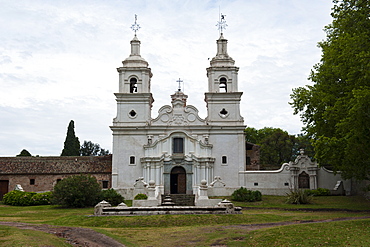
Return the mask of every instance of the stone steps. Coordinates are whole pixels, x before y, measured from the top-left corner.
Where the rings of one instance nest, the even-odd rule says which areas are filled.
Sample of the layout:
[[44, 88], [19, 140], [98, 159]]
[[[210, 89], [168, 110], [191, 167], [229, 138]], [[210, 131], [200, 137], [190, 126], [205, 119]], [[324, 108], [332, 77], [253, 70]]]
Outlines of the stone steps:
[[[175, 206], [195, 206], [195, 195], [193, 194], [170, 194], [169, 196], [171, 197], [172, 201], [173, 202]], [[165, 197], [165, 195], [162, 195], [162, 204]]]

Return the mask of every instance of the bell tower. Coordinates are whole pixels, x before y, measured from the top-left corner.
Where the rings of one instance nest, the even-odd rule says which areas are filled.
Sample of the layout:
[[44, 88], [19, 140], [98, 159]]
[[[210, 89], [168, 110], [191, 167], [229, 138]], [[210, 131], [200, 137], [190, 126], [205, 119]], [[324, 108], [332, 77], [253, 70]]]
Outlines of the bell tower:
[[137, 30], [141, 27], [136, 23], [137, 17], [135, 14], [135, 22], [131, 27], [135, 34], [131, 42], [131, 52], [128, 58], [123, 61], [121, 67], [117, 68], [119, 75], [119, 82], [118, 93], [115, 93], [117, 105], [117, 114], [113, 121], [113, 125], [110, 127], [113, 133], [112, 179], [112, 187], [124, 194], [127, 193], [126, 189], [132, 187], [132, 180], [142, 177], [142, 169], [140, 165], [140, 157], [143, 157], [143, 150], [142, 145], [147, 142], [146, 130], [151, 120], [151, 111], [153, 100], [152, 94], [150, 89], [152, 73], [148, 63], [140, 54], [140, 41], [136, 35]]
[[115, 93], [117, 104], [117, 116], [113, 122], [113, 126], [121, 125], [130, 126], [141, 126], [145, 125], [150, 121], [152, 104], [154, 101], [150, 89], [150, 85], [152, 73], [148, 63], [140, 54], [140, 42], [136, 35], [136, 31], [140, 28], [135, 19], [135, 24], [132, 25], [132, 29], [135, 31], [135, 35], [131, 42], [131, 55], [122, 62], [122, 67], [117, 68], [119, 75], [119, 92]]
[[212, 125], [243, 125], [243, 119], [240, 114], [240, 103], [242, 92], [238, 92], [238, 72], [239, 68], [234, 65], [235, 61], [227, 54], [227, 39], [223, 38], [223, 34], [221, 31], [220, 37], [217, 41], [217, 54], [210, 62], [210, 66], [207, 70], [208, 84], [208, 92], [205, 93], [205, 100], [207, 104], [207, 110], [208, 114], [207, 118], [207, 122]]

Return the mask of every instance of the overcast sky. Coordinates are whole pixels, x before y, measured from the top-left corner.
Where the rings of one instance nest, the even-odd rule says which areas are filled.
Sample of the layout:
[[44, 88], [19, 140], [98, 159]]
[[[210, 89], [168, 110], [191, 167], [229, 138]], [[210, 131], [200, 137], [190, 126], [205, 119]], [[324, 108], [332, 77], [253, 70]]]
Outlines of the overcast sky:
[[130, 28], [134, 21], [134, 14], [138, 15], [137, 21], [141, 27], [137, 34], [141, 42], [141, 54], [148, 62], [153, 74], [151, 88], [155, 100], [151, 117], [156, 118], [159, 107], [170, 104], [170, 97], [177, 89], [177, 78], [184, 80], [184, 91], [189, 96], [188, 103], [197, 107], [202, 118], [206, 117], [204, 94], [208, 88], [206, 70], [209, 65], [209, 58], [216, 56], [216, 41], [220, 36], [216, 26], [219, 16], [219, 7], [228, 24], [223, 36], [228, 40], [228, 52], [239, 68], [239, 91], [242, 91], [241, 112], [247, 126], [256, 128], [271, 127], [281, 128], [292, 134], [300, 133], [302, 126], [299, 116], [293, 116], [293, 110], [289, 104], [292, 88], [309, 84], [307, 78], [313, 65], [320, 60], [321, 52], [316, 43], [326, 38], [323, 27], [331, 22], [330, 15], [332, 4], [329, 0], [229, 0], [220, 1], [152, 0], [145, 1], [107, 0], [55, 0], [51, 1], [41, 0], [0, 0], [0, 156], [14, 156], [26, 148], [32, 155], [51, 156], [61, 154], [69, 120], [75, 120], [75, 132], [81, 143], [86, 139], [99, 144], [104, 148], [112, 151], [112, 134], [109, 127], [117, 113], [114, 93], [118, 91], [118, 74], [116, 70], [130, 54], [130, 41], [134, 35]]

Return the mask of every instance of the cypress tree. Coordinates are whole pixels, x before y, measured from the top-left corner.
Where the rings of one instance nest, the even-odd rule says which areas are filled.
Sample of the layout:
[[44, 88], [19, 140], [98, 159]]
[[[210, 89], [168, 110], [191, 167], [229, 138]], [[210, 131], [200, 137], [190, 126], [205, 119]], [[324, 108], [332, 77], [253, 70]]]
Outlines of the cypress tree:
[[62, 151], [61, 156], [78, 156], [80, 155], [79, 150], [80, 152], [80, 143], [78, 137], [75, 136], [74, 127], [74, 122], [75, 121], [71, 120], [68, 127], [67, 134], [64, 144], [64, 148]]

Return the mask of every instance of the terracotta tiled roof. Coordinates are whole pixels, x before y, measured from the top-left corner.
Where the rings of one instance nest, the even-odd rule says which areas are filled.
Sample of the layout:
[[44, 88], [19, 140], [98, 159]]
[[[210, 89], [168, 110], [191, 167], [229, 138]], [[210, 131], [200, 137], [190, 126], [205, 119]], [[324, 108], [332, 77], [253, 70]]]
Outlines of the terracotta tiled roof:
[[71, 174], [78, 173], [76, 174], [85, 173], [111, 173], [112, 169], [112, 154], [107, 156], [76, 156], [34, 157], [0, 157], [0, 175], [3, 174]]

